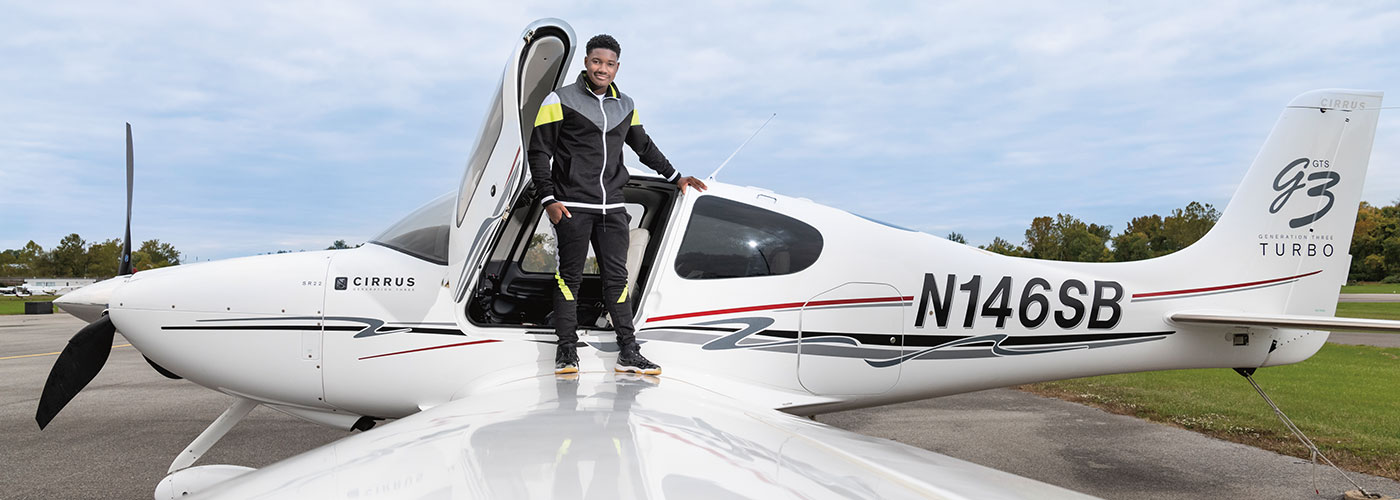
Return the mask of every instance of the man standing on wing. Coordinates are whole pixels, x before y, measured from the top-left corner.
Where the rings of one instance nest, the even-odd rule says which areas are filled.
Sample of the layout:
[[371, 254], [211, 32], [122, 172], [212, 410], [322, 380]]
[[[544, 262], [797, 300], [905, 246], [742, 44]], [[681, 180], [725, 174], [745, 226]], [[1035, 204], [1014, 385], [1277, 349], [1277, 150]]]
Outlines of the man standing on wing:
[[704, 191], [704, 183], [692, 177], [682, 177], [653, 143], [640, 123], [632, 99], [612, 84], [619, 66], [620, 46], [614, 38], [605, 34], [592, 37], [586, 45], [585, 70], [574, 83], [551, 92], [541, 105], [530, 140], [527, 157], [537, 192], [553, 226], [557, 241], [558, 289], [554, 294], [554, 323], [557, 339], [555, 374], [578, 372], [576, 295], [580, 288], [583, 268], [590, 240], [596, 254], [603, 284], [604, 299], [613, 323], [620, 352], [615, 371], [660, 375], [661, 368], [641, 355], [635, 337], [627, 286], [626, 265], [630, 217], [625, 210], [622, 189], [630, 177], [622, 162], [622, 145], [631, 146], [643, 163], [684, 190], [690, 185]]

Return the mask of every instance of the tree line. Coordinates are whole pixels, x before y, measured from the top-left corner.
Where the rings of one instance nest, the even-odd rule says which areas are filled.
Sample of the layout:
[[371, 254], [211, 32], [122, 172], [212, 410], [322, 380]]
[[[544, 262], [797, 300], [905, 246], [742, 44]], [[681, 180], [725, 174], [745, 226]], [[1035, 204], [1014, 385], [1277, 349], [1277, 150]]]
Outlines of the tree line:
[[[1018, 245], [1000, 237], [979, 248], [1004, 255], [1052, 260], [1084, 262], [1120, 262], [1141, 260], [1161, 256], [1183, 249], [1201, 238], [1214, 226], [1221, 213], [1211, 205], [1193, 202], [1164, 216], [1154, 214], [1133, 218], [1123, 231], [1114, 236], [1111, 226], [1088, 223], [1066, 213], [1034, 218], [1025, 232], [1023, 242]], [[1400, 199], [1388, 206], [1377, 207], [1365, 202], [1361, 202], [1351, 245], [1352, 261], [1348, 281], [1381, 281], [1389, 283], [1400, 282]], [[947, 239], [966, 244], [965, 237], [954, 231]]]
[[[89, 243], [75, 232], [62, 238], [57, 246], [48, 251], [32, 240], [21, 248], [0, 251], [0, 276], [13, 278], [26, 277], [103, 278], [112, 277], [117, 273], [123, 244], [122, 239], [118, 238]], [[153, 239], [143, 242], [132, 251], [133, 266], [137, 271], [181, 264], [181, 254], [172, 244]], [[326, 250], [359, 248], [362, 244], [350, 245], [343, 239], [332, 243]], [[291, 253], [285, 249], [274, 253]]]
[[1380, 281], [1388, 283], [1400, 283], [1400, 199], [1388, 206], [1376, 207], [1365, 202], [1361, 203], [1352, 240], [1351, 252], [1352, 257], [1349, 280], [1358, 281]]
[[[1050, 260], [1085, 262], [1120, 262], [1141, 260], [1161, 256], [1183, 249], [1201, 238], [1214, 226], [1221, 213], [1211, 205], [1193, 201], [1165, 216], [1154, 214], [1133, 218], [1123, 231], [1115, 235], [1111, 226], [1088, 223], [1068, 214], [1038, 217], [1032, 220], [1020, 245], [999, 237], [979, 248], [1004, 255]], [[116, 275], [123, 241], [119, 238], [89, 243], [74, 232], [64, 237], [56, 247], [47, 251], [31, 239], [23, 248], [0, 251], [0, 276], [102, 278]], [[1400, 199], [1387, 206], [1377, 207], [1366, 202], [1360, 204], [1350, 250], [1352, 257], [1349, 280], [1400, 283]], [[134, 268], [140, 270], [180, 264], [180, 254], [173, 245], [154, 239], [142, 242], [132, 255]], [[338, 239], [327, 250], [358, 248]], [[946, 238], [961, 243], [968, 243], [963, 235], [953, 231]], [[532, 247], [545, 242], [532, 240]]]
[[[0, 251], [0, 275], [14, 277], [105, 278], [116, 275], [124, 242], [119, 238], [90, 243], [74, 232], [62, 238], [58, 245], [48, 251], [32, 240], [21, 248]], [[180, 264], [180, 254], [173, 245], [152, 239], [143, 242], [132, 251], [132, 261], [134, 269], [143, 270]]]
[[[365, 244], [363, 243], [349, 245], [345, 239], [339, 239], [334, 241], [331, 245], [325, 248], [325, 250], [338, 250], [359, 248]], [[306, 252], [307, 250], [303, 249], [295, 251], [282, 249], [274, 252], [266, 252], [260, 255], [277, 255], [291, 253]]]

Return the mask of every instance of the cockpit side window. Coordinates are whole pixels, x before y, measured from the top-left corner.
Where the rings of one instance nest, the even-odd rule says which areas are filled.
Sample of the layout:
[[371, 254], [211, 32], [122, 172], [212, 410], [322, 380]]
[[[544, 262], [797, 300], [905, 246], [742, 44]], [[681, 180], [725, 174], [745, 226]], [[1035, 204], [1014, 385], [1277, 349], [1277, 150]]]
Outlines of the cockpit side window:
[[448, 193], [424, 205], [373, 238], [371, 242], [441, 265], [446, 265], [448, 257], [449, 225], [452, 219], [453, 202], [456, 200], [455, 193]]
[[675, 264], [675, 271], [685, 279], [716, 279], [781, 275], [799, 272], [811, 266], [821, 254], [824, 239], [815, 228], [794, 218], [761, 208], [714, 196], [705, 196], [696, 201]]

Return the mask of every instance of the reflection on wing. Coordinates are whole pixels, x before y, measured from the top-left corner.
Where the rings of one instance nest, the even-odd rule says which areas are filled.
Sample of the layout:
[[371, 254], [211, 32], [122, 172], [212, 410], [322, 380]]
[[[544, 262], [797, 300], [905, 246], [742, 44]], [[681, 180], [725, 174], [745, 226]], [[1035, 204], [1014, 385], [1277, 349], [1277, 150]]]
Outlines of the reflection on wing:
[[862, 436], [768, 409], [749, 407], [727, 397], [672, 379], [609, 373], [586, 373], [569, 378], [539, 377], [502, 385], [498, 390], [447, 403], [374, 430], [348, 438], [215, 486], [212, 498], [696, 498], [1039, 498], [1087, 498], [1077, 493], [890, 441]]

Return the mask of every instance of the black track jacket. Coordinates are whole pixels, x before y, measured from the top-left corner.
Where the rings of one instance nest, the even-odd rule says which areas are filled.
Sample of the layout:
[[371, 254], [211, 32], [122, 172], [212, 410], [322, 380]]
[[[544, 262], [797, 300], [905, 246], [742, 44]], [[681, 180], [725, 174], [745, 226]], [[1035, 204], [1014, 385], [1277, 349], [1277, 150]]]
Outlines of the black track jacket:
[[647, 135], [639, 119], [632, 99], [618, 90], [614, 83], [602, 97], [593, 93], [583, 72], [575, 83], [558, 89], [547, 96], [540, 108], [529, 143], [527, 158], [537, 194], [545, 207], [558, 201], [571, 211], [606, 214], [624, 211], [622, 189], [630, 177], [622, 161], [622, 144], [627, 144], [637, 153], [641, 162], [670, 181], [675, 181], [680, 175]]

